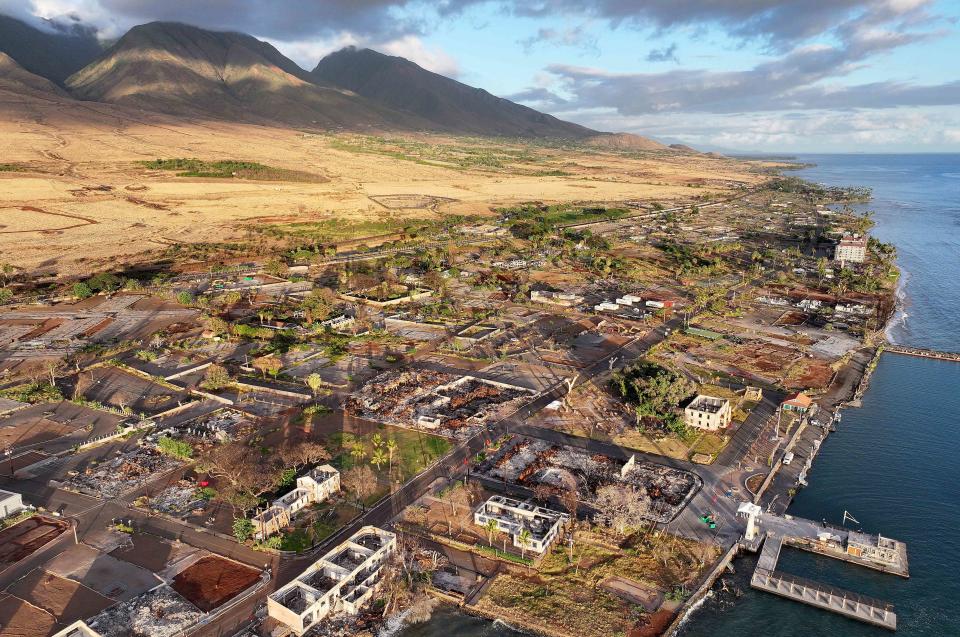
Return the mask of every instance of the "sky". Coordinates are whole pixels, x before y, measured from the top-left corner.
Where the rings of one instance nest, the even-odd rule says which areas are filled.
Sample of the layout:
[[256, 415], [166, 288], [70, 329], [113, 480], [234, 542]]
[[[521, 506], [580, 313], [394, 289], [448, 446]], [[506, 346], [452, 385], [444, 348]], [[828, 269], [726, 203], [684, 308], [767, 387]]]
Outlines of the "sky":
[[423, 67], [597, 130], [631, 132], [706, 150], [784, 152], [960, 152], [960, 0], [437, 0], [19, 0], [0, 0], [0, 12], [35, 21], [76, 22], [95, 28], [103, 39], [119, 38], [130, 26], [154, 20], [175, 20], [211, 29], [242, 31], [268, 41], [306, 69], [312, 69], [323, 55], [348, 45], [365, 46], [411, 59]]

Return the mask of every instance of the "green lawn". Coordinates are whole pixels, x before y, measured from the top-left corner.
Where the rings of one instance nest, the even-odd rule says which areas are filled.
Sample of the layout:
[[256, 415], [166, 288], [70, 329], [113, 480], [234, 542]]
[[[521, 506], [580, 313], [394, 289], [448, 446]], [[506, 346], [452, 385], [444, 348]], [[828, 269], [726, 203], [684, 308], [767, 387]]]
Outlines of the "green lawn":
[[290, 170], [272, 167], [254, 162], [233, 160], [209, 161], [191, 158], [176, 158], [174, 159], [160, 159], [138, 162], [144, 167], [156, 170], [177, 171], [178, 177], [222, 178], [227, 179], [234, 178], [267, 181], [326, 182], [325, 177], [302, 171]]
[[[369, 464], [374, 452], [373, 437], [378, 432], [384, 441], [392, 438], [397, 444], [397, 449], [394, 453], [392, 465], [394, 476], [404, 481], [416, 475], [450, 450], [451, 444], [449, 440], [441, 437], [413, 430], [385, 425], [379, 425], [376, 431], [363, 434], [340, 432], [331, 434], [328, 440], [329, 449], [334, 456], [333, 464], [342, 470], [346, 470], [356, 465], [358, 461], [350, 452], [352, 446], [357, 440], [363, 443], [366, 455], [360, 462]], [[382, 466], [381, 472], [386, 474], [390, 466], [389, 462]], [[378, 467], [372, 467], [376, 472]]]
[[[450, 441], [441, 437], [412, 430], [384, 425], [378, 425], [375, 431], [362, 434], [343, 432], [332, 433], [327, 439], [327, 446], [333, 456], [331, 464], [343, 472], [359, 464], [367, 465], [377, 476], [377, 486], [376, 490], [364, 499], [364, 505], [372, 505], [389, 492], [393, 487], [406, 481], [423, 471], [436, 460], [447, 454], [451, 447]], [[380, 435], [383, 443], [380, 447], [389, 460], [378, 467], [372, 463], [375, 451], [373, 440], [376, 434]], [[385, 445], [388, 439], [396, 440], [397, 446], [391, 463]], [[363, 444], [365, 454], [361, 459], [351, 453], [354, 443], [359, 441]]]
[[397, 233], [418, 233], [431, 228], [434, 222], [420, 219], [388, 219], [366, 220], [326, 219], [326, 220], [280, 224], [270, 224], [258, 226], [256, 230], [270, 236], [283, 237], [291, 236], [322, 242], [337, 242]]

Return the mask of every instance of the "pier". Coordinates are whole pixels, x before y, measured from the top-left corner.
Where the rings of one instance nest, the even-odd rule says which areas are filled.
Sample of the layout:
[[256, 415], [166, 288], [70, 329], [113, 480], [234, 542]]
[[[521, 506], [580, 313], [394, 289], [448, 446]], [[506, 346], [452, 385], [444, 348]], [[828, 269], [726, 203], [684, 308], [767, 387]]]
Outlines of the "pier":
[[747, 531], [740, 543], [742, 548], [754, 552], [762, 548], [751, 582], [751, 587], [894, 631], [897, 627], [897, 616], [891, 603], [776, 570], [783, 545], [815, 553], [868, 568], [904, 577], [910, 577], [905, 544], [889, 538], [823, 525], [807, 519], [763, 513], [757, 505], [743, 504], [738, 513], [748, 518]]
[[890, 344], [885, 346], [884, 351], [896, 354], [947, 361], [960, 362], [960, 352], [952, 352], [933, 350], [895, 345]]

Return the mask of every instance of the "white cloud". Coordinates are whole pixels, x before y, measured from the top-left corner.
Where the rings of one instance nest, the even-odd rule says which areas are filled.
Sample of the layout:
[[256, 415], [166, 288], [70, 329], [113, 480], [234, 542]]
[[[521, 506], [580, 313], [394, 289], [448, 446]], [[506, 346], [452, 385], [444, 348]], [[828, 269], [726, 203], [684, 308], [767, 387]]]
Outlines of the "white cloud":
[[457, 77], [461, 75], [461, 69], [458, 62], [450, 55], [438, 47], [428, 47], [418, 36], [409, 35], [384, 43], [378, 46], [374, 45], [370, 47], [381, 52], [406, 58], [433, 72], [450, 77]]
[[870, 110], [851, 112], [820, 111], [693, 115], [681, 113], [668, 113], [640, 116], [622, 116], [612, 109], [594, 109], [556, 114], [600, 130], [620, 130], [688, 144], [694, 147], [783, 152], [850, 151], [868, 150], [879, 151], [947, 151], [960, 141], [960, 114], [951, 109], [931, 107]]
[[311, 70], [316, 67], [320, 60], [328, 54], [349, 46], [359, 46], [363, 43], [353, 34], [346, 31], [333, 37], [291, 41], [283, 41], [267, 38], [263, 38], [304, 69]]
[[443, 75], [455, 77], [460, 74], [460, 67], [456, 60], [440, 48], [427, 46], [421, 39], [415, 36], [409, 36], [385, 42], [379, 43], [364, 39], [351, 32], [345, 31], [333, 37], [291, 41], [285, 41], [263, 38], [304, 69], [312, 70], [325, 55], [349, 46], [366, 47], [391, 55], [404, 57], [427, 69]]

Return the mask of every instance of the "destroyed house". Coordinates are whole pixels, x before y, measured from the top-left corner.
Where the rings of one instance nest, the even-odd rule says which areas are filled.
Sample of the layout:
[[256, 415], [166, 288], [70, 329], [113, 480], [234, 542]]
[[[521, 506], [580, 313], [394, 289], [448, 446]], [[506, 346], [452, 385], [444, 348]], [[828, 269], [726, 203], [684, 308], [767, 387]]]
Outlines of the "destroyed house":
[[384, 563], [396, 549], [396, 534], [371, 526], [365, 526], [347, 540], [322, 557], [291, 582], [271, 594], [268, 599], [268, 615], [275, 620], [284, 624], [297, 635], [302, 635], [312, 627], [327, 617], [343, 613], [356, 614], [372, 597], [383, 578]]
[[[474, 512], [474, 524], [484, 527], [492, 520], [496, 522], [498, 531], [510, 535], [514, 546], [523, 549], [527, 549], [541, 554], [545, 552], [556, 538], [569, 516], [560, 512], [502, 496], [492, 496]], [[525, 546], [520, 537], [524, 529], [529, 533]]]
[[712, 431], [729, 425], [732, 418], [732, 412], [730, 403], [727, 399], [713, 397], [705, 395], [698, 395], [684, 410], [684, 420], [687, 425]]

